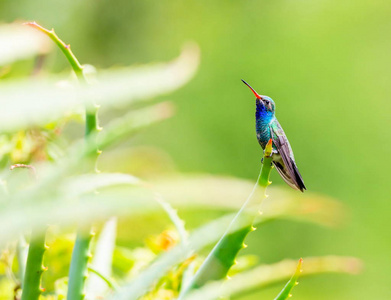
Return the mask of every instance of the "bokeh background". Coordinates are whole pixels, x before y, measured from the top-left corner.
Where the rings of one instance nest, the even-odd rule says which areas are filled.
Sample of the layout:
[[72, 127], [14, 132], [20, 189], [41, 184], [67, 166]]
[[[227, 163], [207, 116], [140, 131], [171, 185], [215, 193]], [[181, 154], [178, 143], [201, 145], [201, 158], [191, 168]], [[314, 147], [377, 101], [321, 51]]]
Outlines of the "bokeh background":
[[[244, 78], [260, 93], [273, 97], [277, 106], [277, 115], [292, 145], [299, 168], [309, 190], [337, 198], [349, 208], [350, 216], [342, 227], [333, 229], [285, 221], [269, 223], [249, 236], [249, 253], [258, 254], [262, 262], [270, 263], [285, 258], [332, 254], [357, 256], [364, 261], [365, 267], [360, 276], [324, 275], [303, 279], [294, 294], [297, 299], [391, 299], [391, 274], [391, 210], [389, 177], [391, 140], [390, 136], [391, 52], [391, 2], [375, 0], [338, 0], [214, 1], [198, 0], [124, 1], [91, 0], [79, 1], [21, 1], [0, 2], [0, 22], [34, 20], [46, 27], [54, 27], [63, 40], [72, 43], [72, 48], [82, 63], [88, 63], [100, 68], [169, 60], [177, 56], [182, 45], [188, 41], [195, 41], [201, 49], [201, 65], [194, 79], [183, 88], [163, 98], [175, 102], [177, 115], [127, 143], [113, 155], [107, 153], [102, 157], [101, 166], [104, 170], [132, 171], [135, 165], [131, 160], [141, 153], [158, 153], [150, 169], [175, 170], [186, 173], [207, 173], [233, 176], [255, 180], [258, 174], [262, 152], [255, 138], [254, 125], [254, 97], [239, 80]], [[67, 63], [58, 51], [46, 65], [54, 72], [60, 72], [67, 68]], [[242, 299], [270, 299], [277, 294], [281, 286], [275, 286], [257, 294], [247, 295]], [[273, 180], [275, 185], [285, 185], [274, 171]], [[122, 164], [112, 164], [119, 157]], [[137, 155], [136, 146], [143, 147]]]

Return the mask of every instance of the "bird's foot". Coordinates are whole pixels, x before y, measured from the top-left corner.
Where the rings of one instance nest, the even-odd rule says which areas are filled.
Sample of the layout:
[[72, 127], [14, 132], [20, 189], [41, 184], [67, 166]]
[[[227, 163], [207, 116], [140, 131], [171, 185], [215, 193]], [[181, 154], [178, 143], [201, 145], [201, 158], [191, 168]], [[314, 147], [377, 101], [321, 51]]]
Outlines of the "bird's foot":
[[[276, 154], [279, 152], [277, 150], [273, 149], [271, 155], [272, 156], [274, 155], [272, 154]], [[265, 151], [263, 151], [264, 156], [265, 155]], [[263, 162], [263, 157], [262, 159], [262, 164]]]

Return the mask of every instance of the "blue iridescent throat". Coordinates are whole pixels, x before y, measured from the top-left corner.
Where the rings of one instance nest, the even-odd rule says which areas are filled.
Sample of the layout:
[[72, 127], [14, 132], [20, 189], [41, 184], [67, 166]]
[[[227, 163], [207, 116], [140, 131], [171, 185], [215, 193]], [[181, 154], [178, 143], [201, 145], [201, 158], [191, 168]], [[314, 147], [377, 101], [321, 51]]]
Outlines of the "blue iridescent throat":
[[262, 128], [266, 125], [267, 125], [273, 120], [274, 116], [274, 112], [268, 111], [265, 106], [260, 102], [262, 101], [257, 100], [256, 103], [256, 115], [255, 113], [256, 120], [257, 130], [263, 130], [266, 128]]

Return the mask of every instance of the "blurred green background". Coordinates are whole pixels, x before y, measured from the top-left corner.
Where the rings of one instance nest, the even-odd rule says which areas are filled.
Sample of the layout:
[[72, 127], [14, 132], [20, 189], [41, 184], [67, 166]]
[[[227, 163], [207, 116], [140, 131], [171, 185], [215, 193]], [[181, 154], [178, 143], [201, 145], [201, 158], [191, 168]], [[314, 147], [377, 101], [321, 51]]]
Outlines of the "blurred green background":
[[[177, 1], [118, 1], [98, 0], [76, 1], [1, 1], [0, 6], [0, 19], [3, 23], [18, 20], [36, 21], [46, 27], [54, 27], [63, 40], [72, 44], [72, 49], [82, 63], [88, 63], [100, 68], [169, 60], [176, 56], [185, 41], [195, 41], [201, 48], [201, 65], [194, 79], [182, 89], [164, 98], [173, 101], [178, 109], [175, 116], [131, 141], [130, 145], [145, 145], [160, 148], [170, 159], [179, 171], [185, 172], [230, 175], [255, 180], [260, 166], [261, 150], [255, 138], [254, 121], [254, 97], [239, 79], [244, 78], [260, 93], [273, 97], [277, 106], [277, 115], [292, 145], [299, 168], [309, 190], [335, 197], [348, 206], [351, 217], [342, 228], [330, 229], [284, 221], [267, 224], [248, 237], [248, 253], [257, 253], [263, 262], [274, 262], [286, 257], [297, 258], [303, 256], [333, 254], [357, 256], [365, 261], [365, 269], [360, 276], [336, 275], [324, 275], [303, 279], [294, 294], [297, 299], [391, 299], [391, 289], [389, 282], [391, 277], [390, 186], [386, 181], [391, 160], [389, 156], [391, 143], [390, 127], [391, 61], [391, 2], [374, 0], [260, 1]], [[49, 59], [52, 70], [60, 72], [67, 68], [67, 63], [58, 52]], [[248, 295], [242, 299], [270, 299], [278, 293], [280, 285], [255, 295]], [[274, 184], [285, 185], [275, 171], [273, 177]]]

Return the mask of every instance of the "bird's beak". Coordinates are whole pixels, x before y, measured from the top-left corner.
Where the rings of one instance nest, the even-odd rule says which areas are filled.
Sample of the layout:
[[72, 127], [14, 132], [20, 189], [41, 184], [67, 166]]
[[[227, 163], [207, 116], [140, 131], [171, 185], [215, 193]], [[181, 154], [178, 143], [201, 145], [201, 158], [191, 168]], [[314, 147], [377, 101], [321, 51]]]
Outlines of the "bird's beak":
[[257, 99], [261, 99], [261, 97], [248, 83], [242, 79], [242, 82], [249, 87], [252, 92], [253, 92]]

